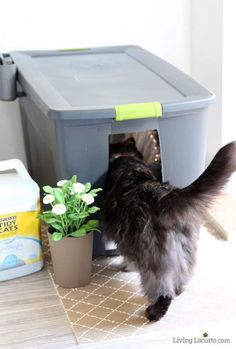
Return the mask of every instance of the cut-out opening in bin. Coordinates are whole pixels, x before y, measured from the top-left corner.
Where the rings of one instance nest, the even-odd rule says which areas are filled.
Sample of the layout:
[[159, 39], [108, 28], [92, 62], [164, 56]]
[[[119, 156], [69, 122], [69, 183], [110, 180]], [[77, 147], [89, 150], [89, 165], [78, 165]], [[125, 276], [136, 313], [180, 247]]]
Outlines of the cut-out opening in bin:
[[[109, 135], [109, 145], [115, 144], [122, 143], [129, 139], [129, 138], [133, 138], [138, 151], [142, 154], [144, 163], [149, 167], [160, 182], [162, 181], [161, 158], [159, 137], [157, 130], [150, 130], [146, 131], [129, 133], [117, 134]], [[110, 153], [109, 156], [110, 159]]]

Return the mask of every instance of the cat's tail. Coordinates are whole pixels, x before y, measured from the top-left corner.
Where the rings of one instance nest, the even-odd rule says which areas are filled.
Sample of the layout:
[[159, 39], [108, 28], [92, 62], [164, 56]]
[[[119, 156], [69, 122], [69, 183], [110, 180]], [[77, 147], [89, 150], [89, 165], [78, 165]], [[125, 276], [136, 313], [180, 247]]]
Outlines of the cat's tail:
[[193, 213], [203, 214], [207, 207], [211, 205], [215, 197], [220, 194], [221, 190], [223, 189], [233, 172], [236, 171], [236, 142], [233, 142], [226, 145], [220, 149], [213, 159], [210, 164], [200, 177], [187, 187], [182, 189], [174, 189], [159, 201], [158, 206], [159, 213], [162, 213], [162, 217], [165, 216], [171, 222], [171, 217], [174, 219], [185, 219], [189, 213]]

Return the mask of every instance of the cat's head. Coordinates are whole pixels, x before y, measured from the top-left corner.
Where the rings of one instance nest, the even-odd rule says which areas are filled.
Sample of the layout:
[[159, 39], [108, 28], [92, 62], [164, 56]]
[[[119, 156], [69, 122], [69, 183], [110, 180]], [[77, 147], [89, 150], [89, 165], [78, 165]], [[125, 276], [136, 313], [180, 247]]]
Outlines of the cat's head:
[[135, 157], [139, 159], [143, 159], [143, 157], [141, 153], [138, 150], [136, 146], [135, 139], [132, 137], [131, 137], [126, 140], [126, 141], [118, 143], [110, 144], [109, 149], [109, 157], [110, 161], [114, 161], [113, 160], [122, 156], [131, 156]]

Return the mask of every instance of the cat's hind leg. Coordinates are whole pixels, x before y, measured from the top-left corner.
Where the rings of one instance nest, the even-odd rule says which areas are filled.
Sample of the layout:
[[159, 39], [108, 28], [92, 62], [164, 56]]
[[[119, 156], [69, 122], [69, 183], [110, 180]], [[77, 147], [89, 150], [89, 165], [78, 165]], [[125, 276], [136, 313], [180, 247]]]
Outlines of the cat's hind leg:
[[151, 304], [147, 308], [145, 314], [147, 318], [151, 321], [157, 321], [161, 319], [166, 313], [170, 305], [173, 298], [174, 298], [175, 294], [172, 283], [171, 278], [168, 274], [160, 275], [150, 271], [141, 271], [141, 279], [144, 292]]

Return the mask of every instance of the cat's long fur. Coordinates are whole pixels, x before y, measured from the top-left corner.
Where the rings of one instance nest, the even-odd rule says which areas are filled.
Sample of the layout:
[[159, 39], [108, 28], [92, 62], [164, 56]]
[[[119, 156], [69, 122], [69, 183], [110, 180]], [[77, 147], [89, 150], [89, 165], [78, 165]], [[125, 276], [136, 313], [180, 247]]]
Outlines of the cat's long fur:
[[150, 306], [146, 309], [146, 316], [151, 320], [159, 320], [167, 311], [172, 299], [177, 295], [181, 293], [191, 275], [195, 263], [197, 243], [200, 226], [204, 212], [226, 183], [230, 176], [236, 169], [236, 147], [235, 143], [228, 144], [219, 151], [203, 174], [191, 185], [183, 189], [172, 188], [168, 183], [160, 183], [149, 168], [143, 163], [141, 154], [137, 150], [133, 139], [129, 139], [124, 143], [111, 146], [111, 160], [107, 177], [104, 213], [105, 233], [108, 238], [112, 239], [117, 243], [119, 251], [125, 258], [134, 263], [140, 274], [143, 288], [150, 302]]

